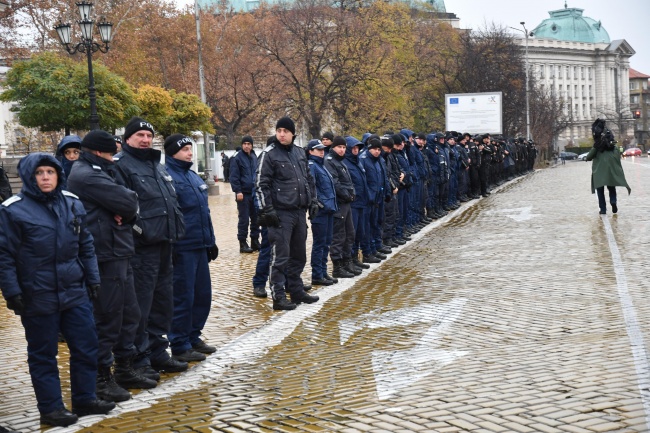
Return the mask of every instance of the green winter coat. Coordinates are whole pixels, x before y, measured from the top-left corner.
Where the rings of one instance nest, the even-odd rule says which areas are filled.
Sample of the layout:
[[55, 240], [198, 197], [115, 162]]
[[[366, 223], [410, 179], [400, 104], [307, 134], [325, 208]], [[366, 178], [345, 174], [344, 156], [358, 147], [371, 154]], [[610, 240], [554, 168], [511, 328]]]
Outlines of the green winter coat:
[[631, 189], [627, 183], [622, 166], [620, 153], [614, 150], [610, 151], [598, 152], [596, 148], [592, 148], [585, 159], [588, 161], [593, 161], [592, 165], [591, 188], [593, 194], [597, 188], [607, 186], [621, 186], [626, 188], [630, 195]]

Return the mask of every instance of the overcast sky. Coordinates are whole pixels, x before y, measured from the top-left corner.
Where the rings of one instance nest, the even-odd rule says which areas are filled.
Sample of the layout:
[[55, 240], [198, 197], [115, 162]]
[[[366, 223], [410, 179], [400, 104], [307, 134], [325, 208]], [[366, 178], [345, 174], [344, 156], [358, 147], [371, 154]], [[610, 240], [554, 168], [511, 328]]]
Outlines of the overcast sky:
[[[611, 40], [625, 39], [637, 53], [630, 59], [631, 68], [650, 76], [650, 0], [566, 0], [568, 7], [574, 7], [584, 9], [583, 15], [597, 21], [601, 21]], [[444, 0], [447, 12], [454, 13], [460, 20], [461, 28], [476, 28], [485, 27], [486, 23], [494, 23], [521, 28], [520, 22], [524, 21], [528, 30], [532, 30], [545, 19], [549, 17], [548, 11], [564, 8], [565, 0], [548, 0], [544, 1], [522, 0]], [[175, 0], [179, 6], [193, 4], [194, 0]]]

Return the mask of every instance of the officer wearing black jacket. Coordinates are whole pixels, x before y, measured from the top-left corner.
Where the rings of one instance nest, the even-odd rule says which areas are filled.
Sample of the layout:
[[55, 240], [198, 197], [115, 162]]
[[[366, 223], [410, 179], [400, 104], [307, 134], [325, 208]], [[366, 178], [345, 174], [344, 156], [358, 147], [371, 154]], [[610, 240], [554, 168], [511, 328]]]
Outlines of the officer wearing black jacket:
[[[67, 184], [69, 190], [79, 196], [87, 212], [87, 226], [93, 237], [101, 281], [101, 289], [97, 298], [93, 300], [93, 310], [99, 341], [96, 392], [99, 397], [105, 400], [118, 402], [130, 399], [132, 395], [124, 388], [147, 389], [156, 387], [156, 382], [134, 372], [131, 361], [136, 354], [134, 343], [140, 317], [129, 259], [134, 255], [134, 243], [130, 223], [135, 219], [138, 208], [137, 194], [117, 183], [113, 156], [117, 149], [113, 136], [104, 131], [95, 130], [88, 133], [81, 142], [82, 153], [73, 166]], [[114, 360], [117, 383], [112, 371]]]
[[115, 157], [117, 167], [127, 187], [138, 194], [139, 204], [139, 214], [132, 226], [135, 242], [135, 253], [132, 263], [137, 299], [141, 314], [141, 318], [135, 342], [138, 354], [134, 363], [136, 370], [151, 379], [160, 380], [157, 371], [177, 372], [186, 370], [188, 366], [187, 362], [178, 361], [170, 357], [166, 350], [170, 343], [166, 337], [170, 329], [173, 309], [173, 287], [172, 244], [184, 236], [184, 220], [178, 205], [172, 179], [160, 163], [161, 151], [151, 148], [154, 132], [153, 126], [143, 118], [133, 117], [125, 127], [123, 152]]
[[483, 134], [481, 138], [478, 148], [480, 152], [479, 180], [480, 182], [480, 192], [483, 197], [487, 197], [490, 193], [488, 189], [489, 179], [489, 170], [492, 160], [493, 149], [490, 143], [490, 138], [489, 134]]
[[330, 256], [334, 266], [333, 277], [338, 278], [350, 278], [361, 273], [357, 267], [352, 268], [351, 257], [351, 252], [355, 237], [355, 232], [353, 223], [350, 203], [355, 200], [355, 190], [348, 170], [344, 163], [345, 155], [347, 147], [345, 139], [341, 136], [335, 136], [330, 151], [325, 159], [324, 166], [333, 177], [339, 211], [334, 214], [334, 223], [333, 240], [330, 249]]
[[[275, 140], [264, 150], [260, 156], [256, 172], [255, 193], [259, 209], [258, 222], [262, 227], [268, 227], [268, 238], [272, 247], [271, 270], [270, 279], [274, 310], [294, 310], [298, 303], [315, 303], [320, 298], [307, 294], [304, 290], [301, 275], [306, 263], [306, 244], [307, 234], [306, 213], [308, 209], [310, 218], [314, 218], [319, 210], [314, 183], [309, 171], [305, 151], [294, 145], [295, 127], [293, 120], [288, 117], [283, 117], [277, 121]], [[286, 291], [290, 293], [291, 301], [286, 298]]]

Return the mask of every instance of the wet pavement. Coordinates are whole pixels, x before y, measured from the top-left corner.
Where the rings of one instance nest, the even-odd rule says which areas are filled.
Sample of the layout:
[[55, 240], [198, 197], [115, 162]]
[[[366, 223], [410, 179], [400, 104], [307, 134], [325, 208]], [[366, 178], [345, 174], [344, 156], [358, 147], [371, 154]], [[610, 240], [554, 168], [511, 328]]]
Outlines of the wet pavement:
[[[234, 196], [221, 185], [222, 196], [210, 197], [220, 255], [211, 266], [214, 290], [211, 316], [204, 331], [207, 341], [220, 349], [185, 373], [164, 375], [158, 388], [136, 393], [108, 416], [85, 417], [69, 428], [41, 429], [27, 369], [24, 337], [19, 321], [4, 308], [0, 309], [0, 378], [0, 425], [25, 432], [214, 432], [650, 432], [650, 309], [647, 272], [650, 267], [650, 160], [644, 158], [623, 162], [632, 195], [619, 188], [619, 215], [598, 216], [597, 198], [590, 193], [590, 164], [578, 161], [535, 172], [505, 184], [489, 197], [467, 203], [452, 214], [426, 227], [387, 259], [359, 277], [314, 290], [322, 301], [287, 312], [272, 312], [270, 299], [253, 298], [251, 280], [257, 255], [238, 253]], [[66, 347], [61, 343], [60, 363], [64, 389], [69, 389]], [[309, 282], [309, 264], [303, 276]]]

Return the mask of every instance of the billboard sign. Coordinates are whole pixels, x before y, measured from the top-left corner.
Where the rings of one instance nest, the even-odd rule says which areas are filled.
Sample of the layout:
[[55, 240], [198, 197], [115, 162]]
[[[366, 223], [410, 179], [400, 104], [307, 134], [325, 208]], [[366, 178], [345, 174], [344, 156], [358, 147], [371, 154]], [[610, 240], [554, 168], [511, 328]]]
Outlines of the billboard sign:
[[467, 132], [473, 134], [483, 133], [498, 134], [502, 134], [502, 92], [488, 92], [484, 93], [449, 94], [445, 95], [446, 117], [446, 131]]

